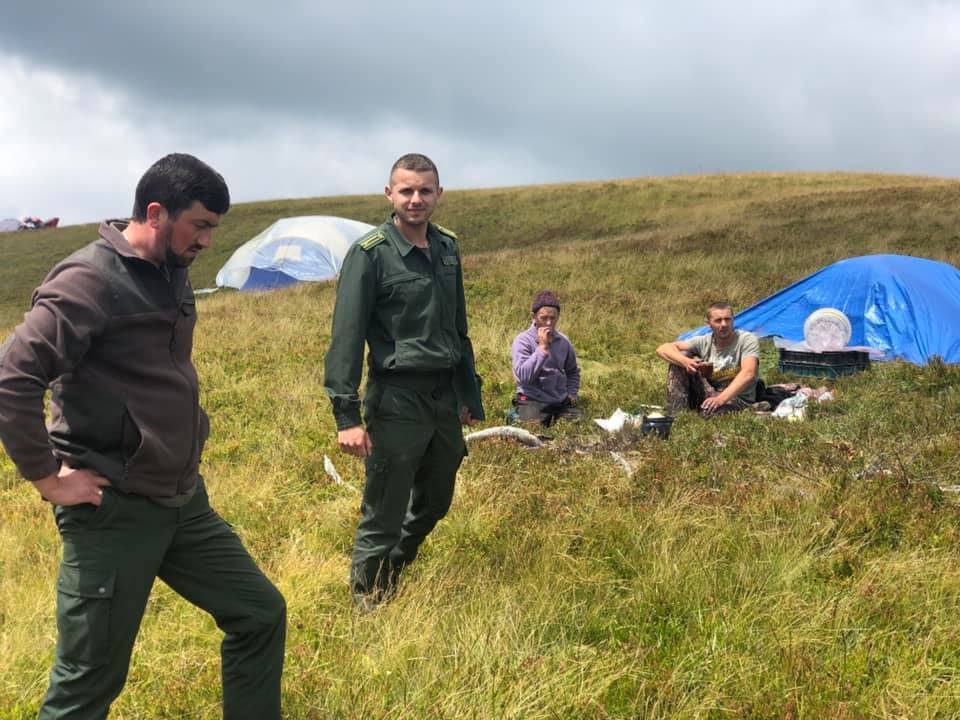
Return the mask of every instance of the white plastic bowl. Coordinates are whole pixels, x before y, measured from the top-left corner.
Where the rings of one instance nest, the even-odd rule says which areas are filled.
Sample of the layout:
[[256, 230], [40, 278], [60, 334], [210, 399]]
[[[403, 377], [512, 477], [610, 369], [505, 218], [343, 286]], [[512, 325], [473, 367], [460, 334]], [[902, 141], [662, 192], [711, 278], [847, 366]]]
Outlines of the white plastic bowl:
[[850, 321], [842, 311], [832, 308], [822, 308], [811, 313], [804, 322], [804, 337], [807, 345], [813, 350], [817, 352], [841, 350], [848, 345], [852, 336], [852, 327]]

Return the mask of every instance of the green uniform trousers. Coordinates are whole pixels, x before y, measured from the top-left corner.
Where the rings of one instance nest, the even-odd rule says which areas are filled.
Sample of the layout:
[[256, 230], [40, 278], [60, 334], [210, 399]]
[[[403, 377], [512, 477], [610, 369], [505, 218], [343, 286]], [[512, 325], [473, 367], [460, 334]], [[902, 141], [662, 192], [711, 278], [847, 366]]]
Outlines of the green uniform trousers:
[[352, 558], [351, 585], [354, 594], [388, 592], [402, 569], [415, 559], [420, 544], [449, 509], [453, 497], [455, 476], [466, 451], [459, 419], [459, 405], [451, 383], [452, 373], [387, 373], [369, 378], [365, 400], [365, 423], [372, 441], [372, 452], [366, 459], [366, 482]]
[[57, 587], [58, 644], [49, 687], [40, 712], [40, 720], [66, 719], [91, 720], [104, 718], [125, 683], [131, 652], [154, 580], [157, 576], [185, 599], [211, 614], [225, 635], [221, 646], [224, 719], [267, 720], [280, 717], [280, 682], [284, 655], [286, 608], [282, 595], [261, 572], [229, 525], [212, 510], [201, 479], [198, 489], [187, 504], [179, 508], [161, 506], [142, 496], [126, 495], [105, 487], [102, 505], [56, 506], [54, 512], [63, 543], [63, 556]]

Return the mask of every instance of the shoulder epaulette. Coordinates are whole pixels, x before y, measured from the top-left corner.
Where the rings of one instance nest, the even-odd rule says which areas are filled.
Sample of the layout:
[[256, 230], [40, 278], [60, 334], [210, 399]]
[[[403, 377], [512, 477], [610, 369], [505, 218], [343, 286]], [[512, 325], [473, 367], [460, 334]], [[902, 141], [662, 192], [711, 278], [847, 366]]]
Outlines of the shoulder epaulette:
[[435, 224], [436, 229], [440, 232], [455, 240], [458, 240], [458, 237], [456, 233], [442, 226]]
[[364, 250], [368, 250], [372, 248], [385, 240], [385, 236], [382, 230], [378, 229], [375, 229], [359, 239], [357, 242]]

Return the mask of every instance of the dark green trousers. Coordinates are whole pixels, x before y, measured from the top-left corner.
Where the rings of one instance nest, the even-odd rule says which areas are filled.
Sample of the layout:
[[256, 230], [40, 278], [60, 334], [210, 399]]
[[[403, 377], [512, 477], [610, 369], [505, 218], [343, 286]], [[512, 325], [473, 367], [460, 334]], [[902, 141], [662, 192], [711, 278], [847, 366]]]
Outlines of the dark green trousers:
[[448, 510], [453, 497], [455, 477], [466, 451], [460, 424], [458, 402], [448, 374], [419, 376], [406, 373], [402, 378], [370, 378], [365, 399], [365, 422], [372, 441], [372, 454], [366, 458], [366, 479], [360, 519], [356, 533], [352, 559], [351, 584], [354, 593], [388, 592], [403, 568], [415, 559], [419, 546]]
[[221, 646], [224, 719], [265, 719], [280, 718], [280, 681], [284, 656], [286, 607], [283, 597], [258, 568], [231, 527], [211, 509], [202, 481], [195, 495], [181, 508], [163, 507], [141, 496], [125, 495], [105, 487], [102, 504], [53, 508], [63, 543], [63, 556], [57, 587], [58, 640], [56, 658], [39, 719], [91, 720], [104, 718], [126, 679], [132, 649], [154, 580], [159, 578], [190, 602], [211, 614], [225, 635]]

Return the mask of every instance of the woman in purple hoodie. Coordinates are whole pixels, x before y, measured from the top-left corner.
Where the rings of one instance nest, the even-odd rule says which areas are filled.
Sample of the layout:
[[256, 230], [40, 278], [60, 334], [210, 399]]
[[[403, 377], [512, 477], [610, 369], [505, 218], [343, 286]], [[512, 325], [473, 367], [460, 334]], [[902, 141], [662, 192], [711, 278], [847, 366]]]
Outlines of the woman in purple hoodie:
[[521, 422], [539, 422], [546, 428], [558, 417], [577, 419], [583, 414], [576, 406], [580, 383], [580, 371], [574, 349], [567, 337], [556, 330], [560, 309], [559, 301], [551, 290], [543, 290], [537, 294], [532, 304], [532, 325], [516, 337], [512, 346], [512, 366], [518, 390], [513, 402]]

